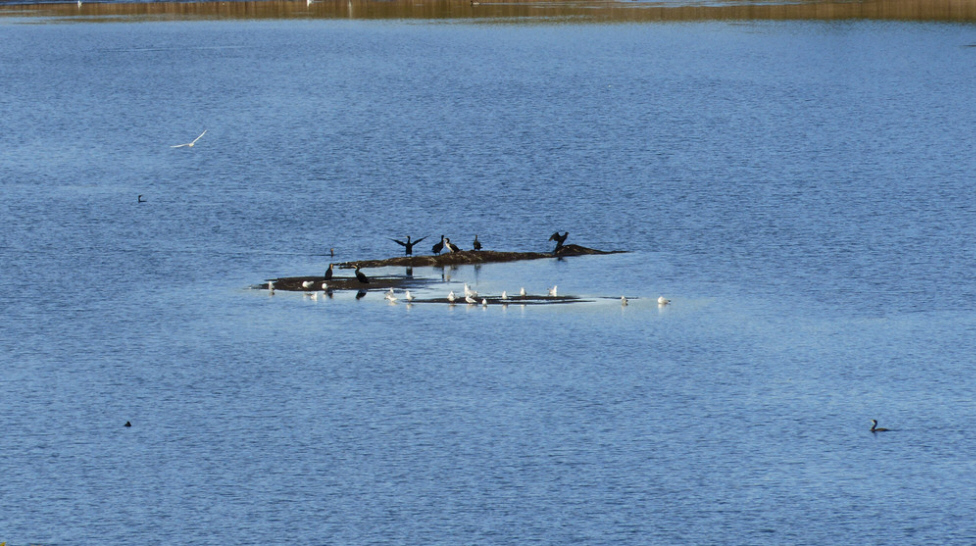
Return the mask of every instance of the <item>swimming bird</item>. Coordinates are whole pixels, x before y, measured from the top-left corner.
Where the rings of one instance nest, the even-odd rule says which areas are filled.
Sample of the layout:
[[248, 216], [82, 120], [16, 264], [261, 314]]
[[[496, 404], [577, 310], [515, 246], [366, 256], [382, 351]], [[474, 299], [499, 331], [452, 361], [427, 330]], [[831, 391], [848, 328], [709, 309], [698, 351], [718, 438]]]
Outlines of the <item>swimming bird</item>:
[[390, 239], [393, 241], [405, 247], [405, 255], [412, 255], [413, 247], [415, 245], [426, 239], [426, 236], [411, 242], [411, 238], [408, 234], [406, 242], [395, 239]]
[[872, 422], [872, 426], [870, 430], [873, 433], [882, 432], [886, 432], [890, 430], [886, 428], [878, 428], [877, 425], [877, 420], [872, 419], [871, 422]]
[[142, 194], [140, 194], [139, 196], [138, 194], [137, 201], [139, 203], [144, 203], [147, 201], [144, 199]]
[[333, 265], [335, 264], [330, 263], [324, 275], [324, 279], [327, 281], [332, 279], [333, 277]]
[[191, 149], [202, 136], [208, 131], [206, 130], [202, 133], [195, 139], [192, 142], [184, 144], [176, 145], [171, 146], [171, 148], [187, 147], [191, 147]]
[[628, 305], [628, 301], [626, 297], [627, 296], [621, 296], [621, 304], [622, 306], [626, 306]]
[[438, 255], [443, 250], [444, 246], [444, 242], [445, 240], [444, 235], [441, 235], [441, 237], [440, 242], [437, 243], [433, 245], [432, 250], [433, 254]]
[[554, 286], [548, 289], [548, 295], [551, 297], [557, 297], [557, 287], [555, 284]]
[[385, 300], [386, 299], [392, 303], [396, 302], [397, 301], [397, 297], [395, 296], [394, 289], [391, 287], [385, 296]]
[[465, 283], [464, 286], [464, 290], [465, 296], [469, 296], [476, 297], [478, 296], [478, 292], [471, 289], [467, 283]]
[[452, 243], [451, 243], [449, 238], [445, 238], [444, 240], [444, 244], [450, 253], [453, 253], [460, 252], [460, 248], [456, 245]]
[[478, 235], [475, 235], [475, 237], [473, 243], [473, 248], [475, 251], [479, 251], [482, 249], [482, 245], [478, 239]]
[[671, 300], [668, 299], [663, 296], [660, 296], [657, 301], [660, 306], [665, 306], [669, 304]]
[[355, 270], [355, 275], [360, 283], [367, 284], [370, 282], [368, 278], [365, 274], [361, 272], [361, 268], [358, 263]]
[[456, 296], [453, 290], [451, 291], [450, 291], [447, 297], [448, 301], [452, 303], [454, 303], [456, 300]]
[[568, 236], [568, 231], [561, 235], [557, 231], [550, 236], [549, 241], [556, 241], [556, 246], [553, 252], [558, 252], [563, 246]]
[[[132, 426], [130, 421], [126, 421], [126, 424], [125, 422], [124, 427], [130, 427]], [[79, 5], [81, 5], [81, 3], [79, 0]]]

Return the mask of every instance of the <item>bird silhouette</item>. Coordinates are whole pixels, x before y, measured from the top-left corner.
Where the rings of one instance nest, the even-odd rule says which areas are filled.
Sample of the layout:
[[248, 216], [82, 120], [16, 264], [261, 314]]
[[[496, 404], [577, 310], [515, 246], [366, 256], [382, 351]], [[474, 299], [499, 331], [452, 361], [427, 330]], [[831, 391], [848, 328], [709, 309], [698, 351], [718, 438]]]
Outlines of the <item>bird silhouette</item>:
[[360, 283], [367, 284], [370, 282], [367, 276], [360, 270], [361, 268], [358, 263], [355, 270], [355, 275]]
[[408, 234], [406, 242], [395, 239], [390, 239], [393, 241], [405, 247], [405, 255], [412, 255], [413, 250], [413, 246], [419, 243], [424, 240], [426, 236], [411, 242], [411, 238]]
[[329, 266], [324, 275], [324, 279], [328, 281], [329, 279], [330, 281], [333, 277], [333, 265], [335, 264], [330, 263]]
[[556, 241], [556, 246], [553, 252], [558, 252], [563, 246], [568, 236], [568, 231], [561, 235], [557, 231], [550, 236], [549, 241]]
[[478, 235], [475, 235], [475, 237], [473, 243], [473, 248], [475, 251], [479, 251], [482, 249], [482, 245], [480, 241], [478, 239]]
[[453, 253], [460, 252], [460, 248], [456, 245], [452, 243], [451, 243], [449, 238], [445, 238], [444, 240], [444, 244], [447, 249], [448, 249], [450, 253]]
[[440, 242], [437, 243], [433, 245], [432, 250], [433, 254], [438, 255], [443, 250], [444, 246], [444, 242], [445, 240], [444, 235], [441, 235], [441, 237]]

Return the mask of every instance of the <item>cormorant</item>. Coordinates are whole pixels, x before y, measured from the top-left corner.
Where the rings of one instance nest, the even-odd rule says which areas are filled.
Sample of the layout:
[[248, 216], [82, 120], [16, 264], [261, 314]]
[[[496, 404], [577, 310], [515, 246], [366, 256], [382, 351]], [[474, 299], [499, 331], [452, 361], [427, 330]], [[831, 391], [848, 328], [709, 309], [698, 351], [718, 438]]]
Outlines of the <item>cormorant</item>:
[[461, 249], [456, 245], [452, 243], [451, 243], [449, 238], [445, 238], [444, 240], [444, 244], [447, 249], [448, 249], [450, 253], [453, 253], [460, 252]]
[[324, 275], [324, 279], [327, 281], [331, 280], [333, 277], [333, 264], [331, 263], [330, 262], [329, 266]]
[[886, 428], [878, 428], [877, 425], [877, 420], [872, 419], [871, 422], [872, 422], [872, 426], [870, 430], [873, 433], [882, 432], [886, 432], [890, 430]]
[[482, 244], [479, 242], [477, 234], [474, 239], [473, 246], [473, 250], [478, 251], [482, 250]]
[[433, 254], [438, 255], [443, 250], [444, 246], [444, 235], [441, 235], [441, 241], [432, 246], [432, 250]]
[[401, 241], [396, 239], [390, 239], [404, 247], [405, 247], [405, 255], [412, 255], [413, 250], [413, 246], [419, 243], [426, 238], [426, 236], [411, 242], [411, 238], [408, 234], [406, 242]]
[[556, 241], [556, 246], [553, 252], [558, 252], [563, 246], [568, 236], [568, 231], [561, 235], [557, 232], [553, 233], [549, 239], [551, 241]]
[[126, 421], [126, 424], [125, 422], [124, 427], [130, 427], [132, 426], [130, 421]]
[[137, 198], [138, 203], [145, 203], [146, 201], [143, 197], [143, 196], [141, 193]]
[[369, 283], [369, 279], [365, 274], [361, 272], [361, 268], [358, 263], [355, 270], [355, 275], [360, 283], [367, 284]]

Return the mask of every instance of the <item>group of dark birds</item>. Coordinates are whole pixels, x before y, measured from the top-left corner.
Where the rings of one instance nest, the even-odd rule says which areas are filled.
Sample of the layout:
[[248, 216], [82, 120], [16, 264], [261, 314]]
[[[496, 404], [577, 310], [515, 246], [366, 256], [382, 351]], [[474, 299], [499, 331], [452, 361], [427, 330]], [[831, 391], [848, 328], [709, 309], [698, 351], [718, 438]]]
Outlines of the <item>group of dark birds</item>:
[[[433, 245], [431, 250], [434, 255], [438, 255], [442, 252], [446, 251], [450, 253], [462, 252], [460, 248], [442, 234], [439, 242]], [[405, 241], [397, 239], [390, 239], [403, 247], [407, 256], [413, 255], [413, 247], [423, 241], [427, 236], [414, 240], [408, 235]], [[559, 252], [562, 248], [569, 234], [568, 231], [562, 234], [557, 231], [550, 236], [549, 241], [556, 241], [556, 246], [553, 252]], [[480, 251], [483, 247], [476, 234], [472, 244], [473, 251]]]

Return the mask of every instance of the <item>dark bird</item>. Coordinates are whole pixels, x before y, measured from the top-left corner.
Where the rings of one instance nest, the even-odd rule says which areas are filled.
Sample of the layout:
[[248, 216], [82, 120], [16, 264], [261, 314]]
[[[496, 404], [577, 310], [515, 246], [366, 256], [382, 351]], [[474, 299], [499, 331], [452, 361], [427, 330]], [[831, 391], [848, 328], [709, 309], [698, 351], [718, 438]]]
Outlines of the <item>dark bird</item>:
[[478, 238], [477, 234], [474, 239], [473, 245], [473, 249], [476, 251], [480, 251], [482, 249], [482, 245], [478, 239]]
[[439, 242], [434, 245], [433, 244], [432, 250], [433, 254], [438, 255], [443, 250], [444, 246], [444, 237], [442, 234], [441, 238], [440, 242]]
[[419, 243], [426, 238], [426, 236], [411, 242], [411, 238], [408, 234], [406, 242], [395, 239], [390, 239], [404, 247], [405, 247], [405, 255], [412, 255], [413, 250], [413, 246]]
[[357, 265], [355, 271], [355, 275], [360, 283], [367, 284], [370, 282], [368, 278], [365, 274], [361, 272], [359, 263]]
[[128, 421], [123, 425], [126, 427], [130, 427], [132, 426], [130, 422]]
[[143, 197], [143, 196], [141, 193], [137, 198], [138, 203], [145, 203], [146, 201]]
[[460, 252], [461, 249], [456, 245], [452, 243], [451, 243], [449, 238], [445, 238], [444, 240], [444, 244], [451, 254], [452, 253]]
[[563, 246], [568, 236], [568, 231], [561, 235], [557, 232], [553, 233], [549, 239], [549, 241], [556, 241], [556, 246], [553, 252], [558, 252]]
[[357, 292], [356, 297], [357, 300], [361, 299], [366, 296], [367, 292], [366, 290], [362, 290], [362, 289]]
[[330, 248], [330, 257], [334, 257], [334, 248]]
[[877, 425], [877, 420], [872, 419], [871, 422], [872, 422], [872, 426], [870, 430], [873, 433], [882, 432], [886, 432], [890, 430], [886, 428], [878, 428]]
[[332, 279], [333, 277], [333, 264], [331, 263], [330, 262], [329, 266], [324, 275], [324, 279], [328, 281]]

